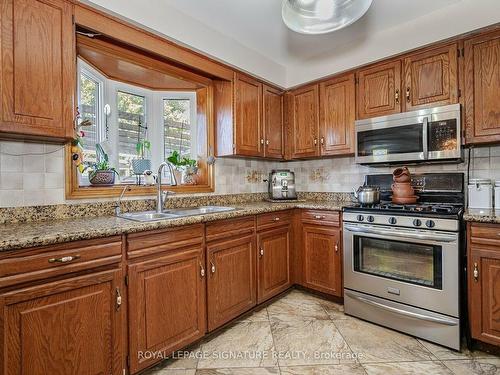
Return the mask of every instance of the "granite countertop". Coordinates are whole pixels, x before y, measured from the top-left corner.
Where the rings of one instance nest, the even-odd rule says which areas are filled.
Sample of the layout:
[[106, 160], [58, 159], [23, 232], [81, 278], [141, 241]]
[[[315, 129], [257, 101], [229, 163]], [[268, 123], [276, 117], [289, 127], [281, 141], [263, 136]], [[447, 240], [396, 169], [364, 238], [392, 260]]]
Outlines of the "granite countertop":
[[488, 209], [478, 209], [470, 208], [465, 210], [464, 216], [464, 220], [467, 221], [479, 222], [488, 223], [500, 223], [500, 210]]
[[96, 217], [83, 217], [72, 219], [48, 220], [44, 221], [14, 224], [0, 224], [0, 251], [5, 251], [75, 241], [143, 231], [187, 225], [231, 218], [258, 214], [294, 208], [320, 209], [340, 211], [343, 207], [348, 206], [348, 202], [322, 201], [302, 201], [282, 203], [275, 203], [261, 201], [249, 203], [232, 205], [237, 210], [225, 212], [208, 214], [149, 222], [137, 222], [112, 216]]

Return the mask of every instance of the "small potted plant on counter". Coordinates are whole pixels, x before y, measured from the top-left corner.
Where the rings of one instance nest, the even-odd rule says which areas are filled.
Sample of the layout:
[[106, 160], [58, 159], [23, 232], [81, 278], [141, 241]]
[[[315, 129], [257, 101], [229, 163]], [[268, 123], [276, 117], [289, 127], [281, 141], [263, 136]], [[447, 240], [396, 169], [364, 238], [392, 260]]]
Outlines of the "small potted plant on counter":
[[148, 130], [146, 126], [142, 126], [139, 122], [139, 128], [137, 141], [136, 146], [137, 159], [132, 160], [131, 163], [133, 172], [137, 175], [141, 175], [147, 170], [151, 170], [151, 160], [146, 158], [146, 154], [151, 148], [151, 143], [146, 136], [142, 140], [141, 137], [142, 129]]
[[173, 150], [171, 154], [167, 159], [175, 168], [174, 173], [176, 173], [176, 177], [179, 181], [179, 177], [182, 184], [189, 185], [195, 185], [197, 182], [197, 178], [198, 168], [196, 159], [191, 159], [187, 157], [181, 157], [178, 151]]
[[117, 171], [109, 165], [109, 157], [100, 144], [96, 144], [97, 162], [90, 164], [88, 168], [89, 172], [89, 180], [92, 185], [113, 185], [115, 182], [115, 175], [118, 175]]

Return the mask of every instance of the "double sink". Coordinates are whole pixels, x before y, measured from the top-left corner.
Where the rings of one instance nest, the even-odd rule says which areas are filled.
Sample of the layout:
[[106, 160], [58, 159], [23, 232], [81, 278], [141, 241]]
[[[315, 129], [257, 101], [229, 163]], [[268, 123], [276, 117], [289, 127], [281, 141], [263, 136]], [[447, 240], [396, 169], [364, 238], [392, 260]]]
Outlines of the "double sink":
[[182, 208], [172, 209], [166, 210], [160, 213], [155, 211], [130, 212], [126, 213], [121, 213], [117, 215], [118, 217], [130, 220], [141, 222], [147, 222], [170, 219], [176, 219], [191, 216], [224, 212], [231, 211], [237, 209], [233, 207], [217, 206], [201, 206], [199, 207]]

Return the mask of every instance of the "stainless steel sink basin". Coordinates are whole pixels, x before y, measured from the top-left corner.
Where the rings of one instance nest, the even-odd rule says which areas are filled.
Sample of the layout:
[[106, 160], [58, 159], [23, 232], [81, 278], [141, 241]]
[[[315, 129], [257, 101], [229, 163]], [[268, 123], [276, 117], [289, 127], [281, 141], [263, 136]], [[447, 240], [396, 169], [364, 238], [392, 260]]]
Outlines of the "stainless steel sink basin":
[[216, 206], [200, 206], [202, 207], [181, 208], [166, 210], [162, 213], [158, 213], [154, 211], [136, 212], [122, 213], [118, 215], [118, 217], [135, 221], [144, 222], [148, 222], [161, 220], [181, 218], [183, 217], [214, 213], [230, 211], [235, 210], [235, 207]]
[[161, 220], [178, 218], [179, 216], [165, 212], [163, 213], [159, 213], [151, 211], [141, 212], [137, 212], [121, 213], [118, 217], [135, 221], [143, 222], [147, 222]]
[[215, 213], [224, 212], [235, 210], [235, 207], [215, 206], [199, 206], [201, 207], [186, 208], [182, 208], [166, 210], [165, 212], [170, 214], [174, 214], [180, 216], [190, 216]]

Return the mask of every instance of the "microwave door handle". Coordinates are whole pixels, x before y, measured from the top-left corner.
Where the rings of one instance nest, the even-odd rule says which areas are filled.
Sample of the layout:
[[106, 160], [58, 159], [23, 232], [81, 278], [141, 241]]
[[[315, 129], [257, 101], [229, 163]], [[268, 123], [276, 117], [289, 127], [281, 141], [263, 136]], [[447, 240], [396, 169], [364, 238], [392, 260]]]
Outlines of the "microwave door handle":
[[428, 117], [424, 117], [423, 120], [423, 156], [424, 160], [427, 160], [428, 158], [428, 124], [429, 120]]

